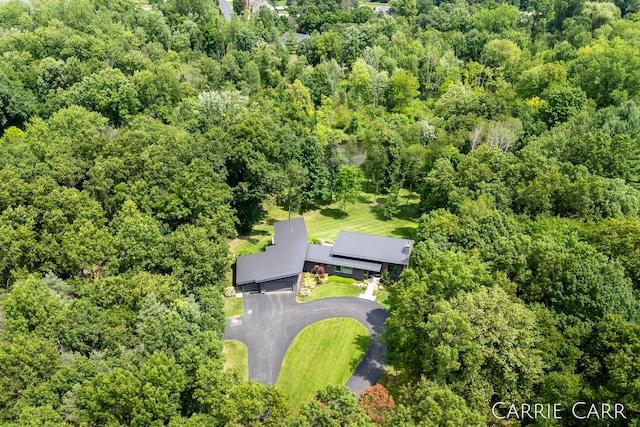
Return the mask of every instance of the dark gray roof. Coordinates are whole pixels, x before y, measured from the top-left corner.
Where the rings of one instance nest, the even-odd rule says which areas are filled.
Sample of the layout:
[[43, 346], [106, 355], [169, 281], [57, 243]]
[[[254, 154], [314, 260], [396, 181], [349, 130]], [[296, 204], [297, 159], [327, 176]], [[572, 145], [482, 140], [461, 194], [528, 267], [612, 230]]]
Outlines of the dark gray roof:
[[307, 250], [307, 234], [303, 217], [290, 220], [277, 222], [274, 224], [275, 234], [275, 246], [269, 246], [264, 253], [238, 257], [236, 267], [236, 283], [240, 285], [255, 282], [261, 282], [273, 280], [298, 274], [302, 271]]
[[341, 231], [333, 247], [331, 254], [335, 256], [354, 258], [372, 261], [404, 265], [408, 265], [410, 253], [413, 246], [413, 240], [394, 238], [381, 236]]
[[[310, 35], [302, 33], [297, 33], [296, 31], [295, 35], [296, 37], [296, 41], [299, 45], [302, 41], [311, 37]], [[282, 38], [282, 42], [286, 44], [288, 36], [289, 35], [289, 31], [287, 31], [283, 33]]]
[[310, 262], [325, 264], [336, 265], [344, 267], [356, 268], [374, 272], [379, 272], [381, 268], [381, 264], [333, 256], [331, 254], [332, 246], [310, 244], [308, 248], [306, 260]]

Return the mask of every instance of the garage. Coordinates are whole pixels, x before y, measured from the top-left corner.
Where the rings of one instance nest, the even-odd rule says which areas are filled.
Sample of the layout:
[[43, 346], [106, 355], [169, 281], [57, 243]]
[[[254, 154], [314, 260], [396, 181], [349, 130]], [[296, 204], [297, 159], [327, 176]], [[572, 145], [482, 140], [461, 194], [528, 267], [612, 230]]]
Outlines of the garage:
[[298, 279], [298, 275], [296, 275], [274, 280], [260, 283], [262, 293], [263, 292], [292, 291]]
[[260, 284], [258, 283], [253, 282], [248, 284], [242, 285], [242, 292], [245, 293], [256, 293], [260, 292]]

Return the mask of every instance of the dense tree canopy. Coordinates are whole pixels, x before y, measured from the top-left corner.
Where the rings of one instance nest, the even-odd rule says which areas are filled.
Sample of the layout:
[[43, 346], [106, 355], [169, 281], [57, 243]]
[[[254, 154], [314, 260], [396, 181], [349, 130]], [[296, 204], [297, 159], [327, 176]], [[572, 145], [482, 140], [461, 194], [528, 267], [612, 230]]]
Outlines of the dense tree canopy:
[[[171, 425], [483, 425], [492, 420], [489, 408], [497, 401], [563, 403], [581, 400], [624, 402], [631, 420], [639, 416], [640, 164], [640, 55], [638, 1], [463, 1], [391, 0], [388, 13], [374, 13], [370, 4], [353, 0], [289, 0], [287, 18], [265, 7], [251, 13], [248, 2], [233, 1], [236, 14], [228, 23], [212, 0], [52, 0], [27, 2], [12, 0], [0, 3], [0, 390], [0, 425]], [[388, 375], [391, 397], [378, 391], [360, 401], [343, 387], [326, 387], [298, 410], [291, 409], [279, 389], [241, 380], [236, 372], [223, 370], [221, 334], [225, 325], [221, 290], [230, 285], [232, 258], [228, 240], [250, 232], [276, 204], [292, 215], [336, 203], [345, 213], [362, 198], [361, 188], [372, 195], [371, 209], [390, 222], [399, 216], [417, 223], [417, 230], [397, 229], [398, 235], [416, 235], [410, 266], [397, 283], [386, 286], [390, 316], [384, 337], [396, 375]], [[298, 43], [296, 32], [310, 35]]]

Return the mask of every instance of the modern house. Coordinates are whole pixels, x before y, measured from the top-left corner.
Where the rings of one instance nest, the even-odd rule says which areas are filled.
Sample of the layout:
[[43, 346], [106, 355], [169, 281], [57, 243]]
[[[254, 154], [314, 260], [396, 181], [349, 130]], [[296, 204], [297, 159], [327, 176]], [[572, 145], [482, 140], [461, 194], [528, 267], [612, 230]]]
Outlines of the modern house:
[[294, 291], [301, 273], [311, 271], [317, 266], [322, 266], [327, 274], [364, 280], [371, 275], [388, 271], [393, 279], [397, 280], [401, 272], [407, 268], [414, 241], [410, 240], [358, 233], [341, 231], [334, 245], [309, 244], [304, 218], [298, 218], [290, 220], [277, 222], [274, 225], [275, 234], [271, 245], [262, 253], [238, 257], [235, 272], [235, 282], [241, 292]]

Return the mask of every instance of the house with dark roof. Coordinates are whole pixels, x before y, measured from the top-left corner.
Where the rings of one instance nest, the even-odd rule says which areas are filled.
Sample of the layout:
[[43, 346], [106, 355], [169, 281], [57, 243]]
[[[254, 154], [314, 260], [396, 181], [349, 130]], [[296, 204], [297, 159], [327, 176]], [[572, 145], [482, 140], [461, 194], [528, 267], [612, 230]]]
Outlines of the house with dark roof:
[[238, 257], [235, 272], [236, 284], [241, 292], [295, 291], [301, 273], [313, 271], [316, 266], [322, 266], [327, 274], [364, 280], [373, 275], [388, 271], [393, 279], [397, 280], [402, 271], [408, 267], [410, 255], [414, 242], [410, 240], [343, 231], [340, 232], [334, 245], [309, 244], [304, 218], [298, 218], [290, 220], [275, 222], [273, 242], [263, 253]]
[[[310, 35], [302, 33], [295, 32], [294, 35], [295, 35], [296, 43], [299, 44], [303, 41], [311, 37]], [[287, 43], [289, 36], [290, 32], [286, 30], [281, 37], [281, 39], [283, 43]]]

